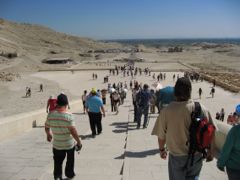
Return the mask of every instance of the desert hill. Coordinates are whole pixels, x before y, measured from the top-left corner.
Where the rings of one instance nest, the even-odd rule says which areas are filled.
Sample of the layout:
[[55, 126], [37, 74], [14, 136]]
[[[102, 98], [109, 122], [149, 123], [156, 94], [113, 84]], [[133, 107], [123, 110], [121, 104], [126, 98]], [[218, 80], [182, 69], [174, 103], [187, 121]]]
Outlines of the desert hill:
[[[37, 69], [41, 66], [45, 66], [41, 62], [43, 59], [51, 57], [73, 57], [76, 59], [81, 60], [80, 53], [84, 53], [93, 50], [119, 48], [121, 48], [121, 45], [116, 43], [107, 43], [96, 41], [91, 39], [74, 36], [63, 33], [57, 32], [49, 28], [39, 25], [30, 24], [24, 23], [19, 23], [11, 22], [0, 18], [0, 61], [1, 65], [0, 70], [11, 67], [12, 70], [33, 70]], [[13, 69], [17, 64], [17, 68]], [[13, 57], [17, 56], [17, 58]]]

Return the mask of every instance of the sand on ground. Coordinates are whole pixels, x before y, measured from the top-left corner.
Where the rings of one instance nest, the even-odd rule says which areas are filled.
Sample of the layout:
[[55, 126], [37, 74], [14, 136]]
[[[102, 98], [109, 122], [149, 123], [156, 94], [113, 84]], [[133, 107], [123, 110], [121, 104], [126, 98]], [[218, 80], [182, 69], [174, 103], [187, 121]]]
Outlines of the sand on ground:
[[[177, 56], [176, 54], [171, 55], [165, 54], [160, 56], [158, 53], [150, 52], [152, 53], [138, 53], [134, 54], [130, 53], [119, 53], [103, 55], [102, 59], [98, 61], [86, 61], [66, 68], [65, 66], [58, 66], [69, 70], [74, 69], [93, 69], [86, 71], [74, 71], [74, 74], [70, 71], [60, 71], [38, 72], [21, 72], [20, 74], [21, 78], [18, 78], [14, 81], [8, 82], [4, 81], [0, 81], [0, 95], [1, 99], [0, 104], [0, 118], [44, 108], [46, 108], [47, 99], [51, 95], [57, 96], [62, 91], [68, 95], [70, 100], [76, 99], [80, 99], [82, 94], [85, 89], [89, 91], [93, 87], [99, 89], [108, 87], [103, 82], [103, 77], [110, 74], [108, 71], [104, 71], [99, 69], [114, 68], [115, 65], [123, 65], [127, 62], [117, 62], [113, 60], [116, 59], [126, 58], [134, 56], [138, 58], [146, 59], [146, 61], [141, 63], [136, 63], [135, 66], [143, 68], [148, 67], [157, 74], [159, 71], [178, 71], [179, 69], [188, 70], [189, 67], [177, 61], [178, 57], [182, 59], [184, 55]], [[221, 107], [225, 108], [227, 114], [234, 111], [234, 106], [239, 103], [239, 94], [230, 93], [220, 88], [217, 89], [216, 96], [220, 93], [221, 98], [219, 102]], [[120, 76], [110, 77], [110, 82], [129, 82], [131, 79], [124, 79], [121, 74]], [[210, 88], [210, 84], [203, 84], [203, 95], [207, 97], [209, 96]], [[213, 109], [216, 107], [214, 101], [206, 100], [206, 106], [212, 106], [213, 110], [212, 114], [214, 114], [221, 109]], [[31, 87], [32, 91], [32, 94], [31, 98], [25, 98], [26, 87]], [[145, 83], [153, 84], [151, 77], [143, 81], [142, 77], [137, 76], [136, 79]], [[98, 73], [98, 80], [92, 81], [92, 73]], [[42, 83], [44, 87], [44, 92], [39, 92], [39, 87]], [[167, 76], [171, 78], [172, 72], [167, 72]], [[198, 92], [194, 87], [193, 92], [194, 93]], [[13, 70], [17, 70], [17, 66], [15, 66]], [[110, 65], [106, 63], [110, 61]], [[198, 88], [198, 84], [196, 84], [196, 88]], [[173, 83], [169, 85], [174, 85], [174, 81]], [[190, 56], [189, 52], [186, 53]], [[55, 68], [55, 65], [51, 66]], [[193, 62], [195, 62], [193, 57]]]

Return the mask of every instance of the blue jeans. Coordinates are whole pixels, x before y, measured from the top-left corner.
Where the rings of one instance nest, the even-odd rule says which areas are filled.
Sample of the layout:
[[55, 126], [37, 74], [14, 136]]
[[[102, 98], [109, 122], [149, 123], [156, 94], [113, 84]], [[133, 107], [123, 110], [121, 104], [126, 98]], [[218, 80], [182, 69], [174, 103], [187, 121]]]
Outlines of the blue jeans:
[[150, 106], [146, 106], [144, 107], [138, 107], [137, 110], [137, 127], [140, 127], [141, 123], [141, 118], [143, 114], [144, 116], [144, 121], [143, 126], [146, 127], [148, 119], [149, 107]]
[[227, 173], [229, 180], [240, 180], [240, 170], [230, 169], [231, 168], [226, 168], [227, 172]]
[[191, 164], [191, 159], [189, 162], [187, 167], [185, 167], [187, 160], [188, 156], [174, 156], [169, 153], [168, 169], [169, 171], [169, 180], [197, 180], [199, 179], [199, 175], [202, 167], [202, 155], [200, 154], [196, 154], [194, 157], [194, 161], [192, 167]]

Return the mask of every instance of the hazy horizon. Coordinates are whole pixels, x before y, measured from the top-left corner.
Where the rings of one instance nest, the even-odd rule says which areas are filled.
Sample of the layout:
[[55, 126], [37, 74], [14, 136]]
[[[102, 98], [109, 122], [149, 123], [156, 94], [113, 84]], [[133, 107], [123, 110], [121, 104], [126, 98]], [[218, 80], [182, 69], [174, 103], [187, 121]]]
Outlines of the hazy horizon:
[[39, 1], [23, 0], [10, 0], [1, 3], [0, 12], [0, 17], [12, 21], [23, 23], [37, 24], [49, 27], [57, 31], [79, 36], [101, 40], [148, 39], [211, 39], [234, 38], [240, 38], [240, 1], [236, 0], [201, 0], [203, 1], [189, 0], [185, 1], [173, 0], [166, 1], [162, 0], [154, 0], [150, 1], [144, 0], [139, 1], [135, 0], [129, 1], [125, 0], [119, 1], [106, 0], [100, 1], [94, 0], [90, 2], [86, 0], [74, 0], [66, 2], [54, 0], [50, 1], [44, 0]]

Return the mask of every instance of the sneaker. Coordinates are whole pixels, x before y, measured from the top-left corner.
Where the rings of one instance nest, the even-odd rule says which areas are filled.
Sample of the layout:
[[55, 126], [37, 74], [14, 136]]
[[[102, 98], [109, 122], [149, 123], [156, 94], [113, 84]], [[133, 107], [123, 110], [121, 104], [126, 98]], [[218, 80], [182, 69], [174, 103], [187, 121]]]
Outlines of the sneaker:
[[137, 129], [140, 129], [140, 126], [137, 126]]
[[71, 178], [68, 177], [64, 180], [73, 180], [75, 176]]
[[62, 178], [60, 177], [56, 177], [58, 178], [54, 178], [54, 180], [62, 180]]
[[147, 126], [143, 126], [143, 129], [147, 128], [145, 127]]

